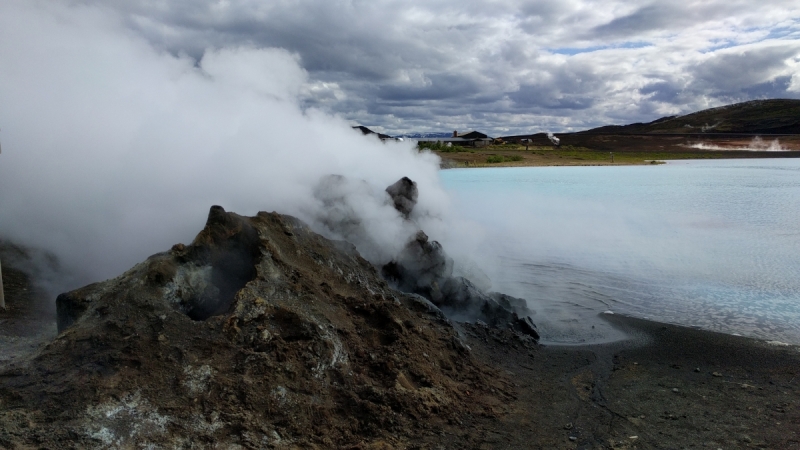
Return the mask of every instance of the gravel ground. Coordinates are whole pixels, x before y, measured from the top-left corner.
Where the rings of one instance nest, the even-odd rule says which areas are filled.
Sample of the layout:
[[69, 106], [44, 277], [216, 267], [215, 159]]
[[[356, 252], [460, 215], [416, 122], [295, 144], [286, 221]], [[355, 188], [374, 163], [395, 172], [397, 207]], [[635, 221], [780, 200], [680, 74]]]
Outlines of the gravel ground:
[[517, 400], [508, 405], [508, 413], [494, 421], [493, 433], [479, 448], [650, 449], [719, 449], [764, 448], [780, 450], [800, 448], [800, 348], [626, 317], [616, 315], [606, 318], [630, 335], [631, 339], [613, 344], [567, 347], [541, 347], [534, 351], [515, 347], [513, 341], [481, 327], [467, 326], [469, 342], [478, 358], [504, 371], [516, 384]]

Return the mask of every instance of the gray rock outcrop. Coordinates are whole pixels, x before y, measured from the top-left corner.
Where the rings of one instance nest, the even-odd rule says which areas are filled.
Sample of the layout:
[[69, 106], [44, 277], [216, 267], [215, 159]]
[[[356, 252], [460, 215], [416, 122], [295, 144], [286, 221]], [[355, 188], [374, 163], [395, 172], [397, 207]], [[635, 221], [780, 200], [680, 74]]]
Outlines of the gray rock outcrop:
[[[465, 277], [453, 277], [453, 260], [447, 254], [439, 242], [432, 240], [420, 229], [395, 259], [381, 268], [381, 274], [399, 290], [424, 296], [443, 310], [446, 315], [453, 320], [471, 322], [481, 321], [495, 328], [510, 329], [523, 333], [538, 340], [539, 335], [535, 325], [529, 316], [533, 313], [528, 308], [525, 300], [498, 293], [486, 293]], [[405, 177], [387, 188], [387, 192], [401, 192], [409, 186], [413, 186], [414, 197], [416, 201], [416, 183]], [[415, 203], [394, 200], [396, 209], [407, 218], [410, 214]], [[397, 197], [404, 199], [399, 193]]]

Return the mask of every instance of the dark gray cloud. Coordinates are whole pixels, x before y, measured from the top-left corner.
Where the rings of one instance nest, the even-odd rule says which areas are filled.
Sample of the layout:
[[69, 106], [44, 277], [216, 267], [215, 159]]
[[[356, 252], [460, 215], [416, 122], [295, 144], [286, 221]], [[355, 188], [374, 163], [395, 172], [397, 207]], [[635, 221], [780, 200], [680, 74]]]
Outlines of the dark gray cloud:
[[791, 83], [791, 77], [787, 76], [779, 76], [772, 80], [763, 83], [757, 84], [741, 89], [741, 93], [747, 98], [773, 98], [780, 97], [786, 93]]
[[[726, 2], [711, 1], [690, 3], [671, 1], [658, 1], [643, 5], [635, 4], [636, 9], [627, 14], [612, 18], [607, 22], [592, 28], [589, 33], [590, 38], [637, 38], [661, 31], [676, 32], [683, 28], [689, 28], [706, 25], [714, 25], [718, 22], [727, 22], [729, 27], [749, 20], [748, 14], [757, 11], [763, 11], [763, 5], [754, 5], [752, 1], [733, 0]], [[780, 2], [775, 2], [774, 14], [780, 6]]]
[[532, 84], [520, 86], [519, 90], [510, 94], [509, 96], [518, 108], [526, 108], [537, 107], [545, 109], [562, 109], [581, 110], [586, 109], [592, 106], [594, 99], [586, 95], [574, 94], [567, 92], [551, 90], [551, 86]]
[[676, 104], [680, 101], [681, 95], [683, 91], [682, 87], [666, 81], [657, 81], [649, 84], [640, 89], [640, 93], [648, 97], [652, 101], [665, 103]]
[[[790, 79], [785, 73], [794, 69], [787, 62], [800, 57], [800, 42], [765, 47], [751, 48], [740, 50], [727, 50], [689, 69], [694, 79], [693, 87], [699, 90], [703, 90], [712, 95], [723, 96], [764, 85], [766, 83], [773, 83], [777, 78]], [[778, 84], [785, 86], [781, 92], [773, 90], [773, 94], [784, 93], [789, 86], [788, 82]]]
[[616, 0], [527, 0], [402, 2], [398, 0], [354, 0], [271, 2], [240, 0], [74, 0], [74, 5], [98, 5], [117, 12], [131, 32], [174, 54], [186, 54], [199, 60], [207, 49], [242, 46], [283, 48], [296, 55], [309, 77], [303, 103], [390, 133], [439, 130], [462, 127], [482, 129], [490, 133], [577, 129], [623, 120], [644, 121], [728, 102], [768, 96], [800, 98], [800, 60], [796, 59], [800, 36], [800, 7], [781, 1], [714, 0], [703, 2], [662, 1], [645, 3]]
[[451, 73], [437, 73], [426, 77], [422, 84], [386, 84], [378, 88], [377, 94], [381, 100], [395, 101], [414, 100], [438, 100], [460, 98], [470, 98], [480, 92], [480, 87], [476, 81], [467, 76]]
[[661, 29], [672, 24], [684, 22], [685, 20], [672, 5], [658, 3], [660, 4], [648, 5], [643, 7], [630, 14], [616, 18], [605, 24], [595, 27], [590, 31], [596, 36], [610, 37], [631, 36], [635, 36], [641, 33], [653, 30]]

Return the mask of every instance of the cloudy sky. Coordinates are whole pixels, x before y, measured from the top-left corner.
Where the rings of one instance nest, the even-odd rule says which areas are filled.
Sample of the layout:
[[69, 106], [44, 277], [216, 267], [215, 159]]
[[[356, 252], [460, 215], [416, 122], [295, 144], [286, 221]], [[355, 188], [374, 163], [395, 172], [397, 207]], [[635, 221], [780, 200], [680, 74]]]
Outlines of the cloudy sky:
[[578, 130], [611, 123], [624, 124], [757, 98], [800, 98], [800, 3], [789, 0], [620, 1], [614, 0], [508, 0], [483, 1], [447, 0], [409, 1], [385, 0], [275, 0], [84, 0], [80, 4], [103, 4], [121, 14], [127, 27], [163, 49], [200, 59], [206, 49], [230, 46], [280, 47], [294, 53], [310, 76], [304, 92], [305, 105], [341, 115], [348, 120], [390, 133], [478, 129], [497, 135], [522, 132]]

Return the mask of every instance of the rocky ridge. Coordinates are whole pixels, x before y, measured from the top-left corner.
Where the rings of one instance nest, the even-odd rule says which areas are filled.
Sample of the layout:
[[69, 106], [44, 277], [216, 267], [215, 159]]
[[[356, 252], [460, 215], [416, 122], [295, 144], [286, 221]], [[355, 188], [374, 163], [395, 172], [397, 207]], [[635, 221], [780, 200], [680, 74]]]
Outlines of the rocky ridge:
[[[420, 295], [403, 293], [390, 287], [350, 243], [325, 240], [294, 217], [264, 212], [245, 218], [212, 206], [206, 225], [190, 245], [176, 244], [170, 251], [156, 254], [116, 278], [60, 295], [57, 300], [59, 335], [31, 359], [0, 373], [0, 445], [7, 447], [109, 448], [170, 447], [260, 448], [378, 446], [413, 449], [417, 438], [432, 428], [468, 423], [477, 414], [497, 414], [510, 395], [510, 383], [493, 369], [475, 360], [455, 327], [437, 307]], [[517, 334], [519, 342], [533, 339]]]

